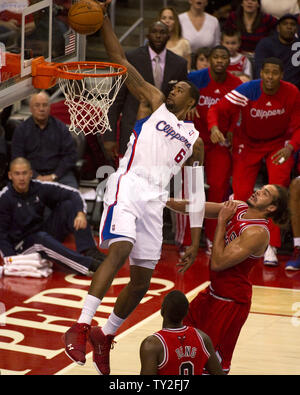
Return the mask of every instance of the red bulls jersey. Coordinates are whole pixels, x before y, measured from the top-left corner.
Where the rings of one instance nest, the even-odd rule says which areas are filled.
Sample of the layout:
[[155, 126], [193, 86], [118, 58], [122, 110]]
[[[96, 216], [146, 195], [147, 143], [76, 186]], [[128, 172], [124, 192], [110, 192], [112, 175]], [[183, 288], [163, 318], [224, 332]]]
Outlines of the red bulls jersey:
[[[211, 143], [210, 136], [210, 130], [207, 123], [207, 114], [210, 107], [219, 102], [221, 98], [241, 84], [241, 80], [237, 77], [228, 72], [227, 72], [225, 81], [221, 83], [213, 80], [210, 73], [210, 69], [206, 67], [206, 69], [194, 71], [188, 74], [188, 79], [196, 85], [199, 89], [200, 96], [198, 101], [197, 110], [200, 117], [194, 117], [194, 123], [196, 128], [199, 132], [200, 136], [205, 143]], [[230, 119], [226, 119], [226, 121], [221, 123], [219, 127], [221, 131], [225, 133], [229, 131], [234, 120]]]
[[201, 375], [210, 355], [199, 332], [194, 328], [185, 326], [180, 328], [165, 328], [153, 334], [162, 342], [164, 350], [164, 358], [162, 362], [158, 367], [158, 375]]
[[[218, 272], [210, 270], [210, 278], [211, 282], [210, 287], [212, 294], [217, 297], [234, 300], [238, 302], [245, 303], [250, 301], [252, 296], [252, 285], [249, 279], [250, 272], [254, 265], [259, 261], [260, 257], [250, 255], [247, 259], [232, 267], [222, 271], [218, 271]], [[231, 221], [229, 221], [226, 228], [225, 243], [226, 245], [236, 238], [240, 236], [245, 229], [251, 226], [263, 226], [269, 234], [269, 221], [265, 219], [244, 219], [243, 217], [249, 207], [244, 203], [239, 205], [237, 210]]]

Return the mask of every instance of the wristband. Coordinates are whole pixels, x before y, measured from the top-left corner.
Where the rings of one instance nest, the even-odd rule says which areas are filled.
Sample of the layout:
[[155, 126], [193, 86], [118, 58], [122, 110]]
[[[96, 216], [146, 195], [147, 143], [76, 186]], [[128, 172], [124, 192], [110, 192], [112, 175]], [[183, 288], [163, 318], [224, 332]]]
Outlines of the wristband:
[[189, 214], [190, 224], [191, 228], [202, 227], [204, 218], [205, 207], [205, 203], [206, 197], [205, 198], [204, 177], [204, 166], [184, 166], [184, 194], [188, 201], [187, 210]]

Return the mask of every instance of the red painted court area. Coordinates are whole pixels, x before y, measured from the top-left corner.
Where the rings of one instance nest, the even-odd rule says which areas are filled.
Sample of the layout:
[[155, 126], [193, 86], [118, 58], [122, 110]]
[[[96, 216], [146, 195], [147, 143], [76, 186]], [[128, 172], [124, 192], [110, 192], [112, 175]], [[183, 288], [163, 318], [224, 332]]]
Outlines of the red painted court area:
[[[63, 267], [56, 265], [54, 272], [51, 276], [45, 279], [6, 277], [0, 278], [0, 298], [2, 309], [0, 319], [0, 369], [3, 374], [44, 375], [52, 375], [69, 365], [71, 361], [65, 355], [61, 337], [71, 324], [79, 317], [82, 303], [90, 284], [90, 278], [74, 274]], [[143, 300], [121, 328], [120, 333], [139, 322], [160, 309], [161, 303], [166, 293], [175, 288], [187, 293], [191, 291], [208, 280], [208, 258], [202, 248], [193, 266], [183, 275], [178, 272], [178, 256], [176, 248], [172, 245], [164, 245], [161, 259], [155, 270], [151, 286]], [[280, 256], [280, 267], [273, 268], [265, 267], [261, 261], [253, 270], [251, 276], [254, 285], [300, 289], [300, 272], [289, 273], [284, 270], [285, 262], [289, 256]], [[95, 317], [94, 325], [103, 323], [112, 310], [116, 298], [121, 288], [129, 281], [129, 267], [127, 263], [119, 272]]]

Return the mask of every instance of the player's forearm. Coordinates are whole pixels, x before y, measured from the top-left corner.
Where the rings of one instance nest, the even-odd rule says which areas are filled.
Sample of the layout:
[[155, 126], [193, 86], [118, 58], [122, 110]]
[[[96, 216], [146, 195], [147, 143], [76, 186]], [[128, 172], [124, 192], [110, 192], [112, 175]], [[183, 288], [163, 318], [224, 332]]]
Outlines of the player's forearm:
[[112, 61], [123, 65], [124, 59], [127, 63], [127, 60], [123, 49], [112, 27], [109, 17], [105, 17], [103, 23], [101, 30], [101, 34], [106, 51], [108, 55], [111, 60]]
[[219, 271], [224, 269], [224, 265], [226, 264], [226, 260], [224, 255], [225, 249], [225, 242], [226, 224], [227, 223], [218, 221], [218, 223], [216, 229], [215, 234], [212, 251], [211, 262], [211, 269], [215, 271]]
[[208, 130], [210, 130], [215, 127], [218, 127], [219, 122], [218, 105], [213, 105], [215, 106], [211, 106], [209, 110], [208, 109], [207, 118]]
[[198, 249], [200, 244], [201, 233], [202, 229], [201, 227], [191, 227], [191, 235], [192, 245], [193, 247]]

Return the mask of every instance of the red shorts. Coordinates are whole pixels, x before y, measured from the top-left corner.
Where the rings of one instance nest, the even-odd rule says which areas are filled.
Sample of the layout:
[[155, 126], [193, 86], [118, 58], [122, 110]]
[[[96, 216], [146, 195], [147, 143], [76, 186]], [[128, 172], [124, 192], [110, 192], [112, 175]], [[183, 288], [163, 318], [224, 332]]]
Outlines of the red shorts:
[[185, 325], [193, 326], [203, 331], [211, 338], [216, 352], [220, 360], [224, 372], [229, 373], [232, 356], [241, 330], [249, 314], [251, 303], [239, 303], [226, 299], [220, 298], [211, 294], [208, 288], [200, 292], [190, 304], [188, 314], [184, 320]]

